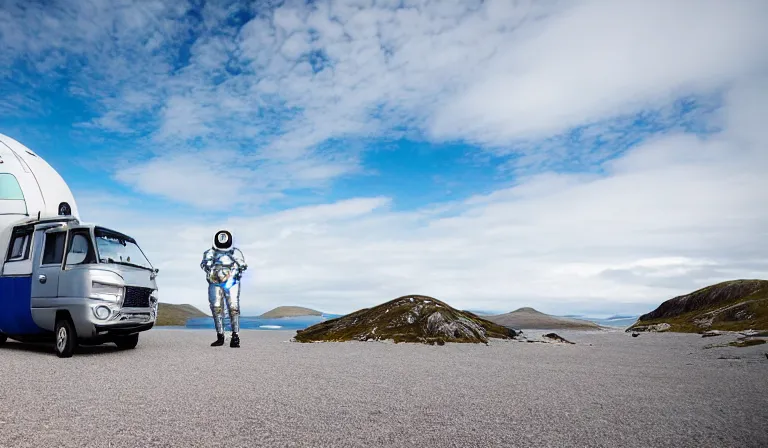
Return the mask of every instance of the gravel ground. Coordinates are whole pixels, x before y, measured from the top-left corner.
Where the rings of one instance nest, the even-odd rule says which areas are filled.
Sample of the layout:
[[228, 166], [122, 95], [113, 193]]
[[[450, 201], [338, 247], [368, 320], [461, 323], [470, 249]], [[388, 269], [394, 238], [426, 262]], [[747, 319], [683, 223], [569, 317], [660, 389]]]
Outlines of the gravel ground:
[[72, 359], [58, 359], [52, 347], [24, 345], [9, 341], [0, 351], [0, 447], [243, 447], [247, 446], [310, 447], [473, 447], [477, 446], [532, 447], [768, 447], [768, 345], [703, 349], [706, 345], [734, 340], [730, 335], [704, 339], [696, 335], [644, 334], [634, 339], [624, 332], [557, 332], [577, 345], [506, 342], [478, 345], [423, 346], [375, 342], [302, 344], [289, 342], [293, 331], [242, 331], [242, 348], [208, 347], [215, 335], [208, 331], [155, 329], [143, 334], [136, 350], [120, 352], [111, 345], [81, 348]]

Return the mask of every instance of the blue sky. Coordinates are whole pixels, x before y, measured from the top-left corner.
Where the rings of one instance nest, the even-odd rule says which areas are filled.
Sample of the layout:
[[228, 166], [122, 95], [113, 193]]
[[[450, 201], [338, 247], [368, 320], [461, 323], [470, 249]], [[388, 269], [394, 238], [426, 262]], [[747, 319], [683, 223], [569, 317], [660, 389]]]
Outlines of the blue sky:
[[0, 78], [0, 130], [35, 150], [57, 169], [73, 189], [84, 218], [103, 222], [135, 235], [163, 273], [161, 287], [166, 301], [207, 307], [197, 260], [218, 227], [232, 228], [241, 247], [256, 267], [244, 287], [243, 307], [255, 313], [284, 303], [311, 306], [329, 312], [347, 312], [409, 293], [429, 294], [464, 308], [506, 311], [525, 305], [560, 314], [642, 312], [675, 295], [727, 278], [762, 276], [767, 262], [751, 239], [764, 228], [766, 214], [750, 206], [764, 197], [765, 141], [754, 118], [766, 109], [759, 100], [766, 90], [766, 7], [756, 2], [621, 2], [530, 2], [317, 1], [309, 2], [121, 2], [4, 2], [0, 9], [0, 61], [8, 75]]

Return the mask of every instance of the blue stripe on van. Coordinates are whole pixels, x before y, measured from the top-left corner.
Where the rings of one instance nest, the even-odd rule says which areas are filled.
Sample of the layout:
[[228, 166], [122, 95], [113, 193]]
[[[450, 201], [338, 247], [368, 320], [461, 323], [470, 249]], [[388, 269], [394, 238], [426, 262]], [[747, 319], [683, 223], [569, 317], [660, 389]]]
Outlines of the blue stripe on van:
[[18, 276], [16, 277], [0, 277], [0, 332], [9, 335], [24, 335], [40, 333], [42, 330], [34, 323], [31, 313], [31, 294], [32, 276]]

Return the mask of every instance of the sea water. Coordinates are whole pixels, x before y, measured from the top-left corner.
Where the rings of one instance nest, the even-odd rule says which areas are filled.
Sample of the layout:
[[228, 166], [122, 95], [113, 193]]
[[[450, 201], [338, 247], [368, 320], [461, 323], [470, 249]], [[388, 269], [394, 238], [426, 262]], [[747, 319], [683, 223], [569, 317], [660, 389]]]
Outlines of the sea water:
[[[340, 317], [340, 315], [323, 314], [322, 316], [305, 316], [278, 318], [266, 318], [243, 316], [240, 317], [240, 329], [246, 329], [271, 330], [300, 330], [332, 318]], [[191, 329], [215, 329], [214, 322], [212, 317], [205, 317], [201, 318], [192, 318], [188, 320], [184, 328]], [[224, 321], [226, 331], [231, 331], [230, 323], [228, 317]]]
[[599, 325], [608, 327], [625, 328], [629, 327], [637, 321], [637, 317], [617, 318], [601, 318], [579, 317], [581, 319], [591, 321]]

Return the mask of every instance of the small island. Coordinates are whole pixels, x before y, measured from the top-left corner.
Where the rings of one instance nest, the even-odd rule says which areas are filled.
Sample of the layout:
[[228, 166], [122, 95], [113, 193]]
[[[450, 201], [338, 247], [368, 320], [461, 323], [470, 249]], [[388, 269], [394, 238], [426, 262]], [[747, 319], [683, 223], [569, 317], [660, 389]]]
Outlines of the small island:
[[290, 317], [313, 316], [323, 316], [322, 312], [308, 308], [296, 306], [279, 306], [259, 316], [261, 318], [281, 318]]

